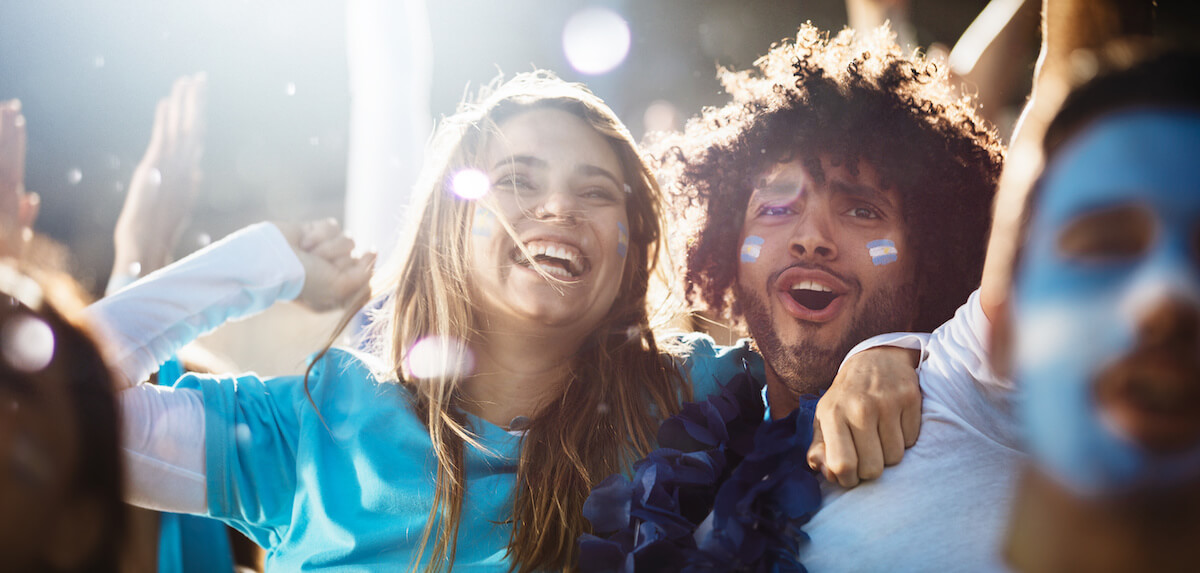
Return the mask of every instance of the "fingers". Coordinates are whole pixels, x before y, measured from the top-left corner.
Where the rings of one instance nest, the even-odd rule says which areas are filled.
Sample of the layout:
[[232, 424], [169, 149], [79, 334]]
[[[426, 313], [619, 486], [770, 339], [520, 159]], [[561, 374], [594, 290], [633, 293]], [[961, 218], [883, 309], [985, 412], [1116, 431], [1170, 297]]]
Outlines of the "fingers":
[[324, 259], [340, 270], [347, 268], [353, 262], [351, 257], [355, 244], [353, 240], [343, 235], [338, 236], [322, 242], [309, 251], [315, 255]]
[[[863, 409], [863, 412], [854, 412], [858, 416], [852, 416], [848, 422], [851, 431], [857, 464], [857, 472], [852, 472], [849, 468], [844, 472], [853, 476], [840, 476], [843, 487], [852, 487], [860, 480], [869, 480], [876, 479], [882, 475], [884, 464], [883, 448], [879, 431], [879, 418]], [[844, 483], [851, 481], [855, 483]]]
[[[898, 411], [893, 413], [884, 413], [880, 418], [877, 431], [882, 450], [882, 460], [884, 465], [892, 467], [901, 461], [905, 452], [905, 437], [903, 433], [900, 414]], [[868, 478], [860, 474], [864, 479]]]
[[299, 245], [302, 250], [310, 251], [319, 244], [341, 235], [341, 230], [336, 220], [331, 218], [321, 220], [308, 222], [301, 227], [301, 232]]
[[922, 403], [919, 399], [915, 407], [906, 407], [901, 410], [901, 429], [903, 434], [904, 446], [907, 448], [914, 446], [918, 439], [920, 431], [922, 418]]
[[15, 99], [0, 103], [0, 186], [4, 186], [0, 192], [9, 193], [19, 193], [23, 184], [26, 154], [26, 134], [25, 119], [21, 112], [21, 102]]
[[821, 423], [825, 447], [825, 460], [823, 473], [827, 480], [848, 488], [856, 486], [859, 482], [860, 465], [859, 458], [859, 452], [856, 448], [855, 436], [853, 430], [844, 417], [838, 416], [827, 416]]

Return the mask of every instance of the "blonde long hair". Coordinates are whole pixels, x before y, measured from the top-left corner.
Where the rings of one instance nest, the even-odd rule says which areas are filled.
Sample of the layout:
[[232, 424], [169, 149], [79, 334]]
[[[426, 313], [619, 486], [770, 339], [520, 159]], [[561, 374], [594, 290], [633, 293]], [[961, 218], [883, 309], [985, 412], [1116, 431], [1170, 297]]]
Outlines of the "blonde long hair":
[[659, 421], [679, 410], [681, 398], [690, 399], [690, 391], [671, 360], [659, 352], [650, 327], [647, 308], [647, 288], [664, 254], [661, 190], [628, 131], [606, 104], [580, 84], [567, 83], [544, 71], [519, 74], [507, 82], [494, 81], [439, 126], [417, 187], [420, 194], [400, 255], [374, 291], [392, 293], [378, 313], [368, 337], [387, 364], [388, 374], [411, 391], [414, 410], [427, 426], [438, 462], [433, 505], [412, 566], [415, 571], [433, 541], [427, 570], [443, 570], [453, 565], [465, 491], [464, 450], [469, 446], [483, 449], [459, 407], [465, 374], [452, 368], [436, 380], [420, 380], [404, 368], [410, 351], [417, 341], [437, 335], [447, 365], [455, 361], [454, 341], [478, 341], [469, 262], [474, 205], [449, 191], [449, 180], [460, 168], [481, 168], [482, 154], [504, 120], [531, 109], [560, 109], [580, 117], [609, 142], [616, 153], [631, 191], [627, 203], [629, 246], [618, 297], [605, 318], [573, 358], [561, 394], [536, 414], [523, 437], [514, 495], [508, 553], [514, 570], [524, 571], [573, 568], [577, 555], [577, 537], [590, 529], [581, 510], [592, 485], [610, 474], [624, 471], [653, 448]]

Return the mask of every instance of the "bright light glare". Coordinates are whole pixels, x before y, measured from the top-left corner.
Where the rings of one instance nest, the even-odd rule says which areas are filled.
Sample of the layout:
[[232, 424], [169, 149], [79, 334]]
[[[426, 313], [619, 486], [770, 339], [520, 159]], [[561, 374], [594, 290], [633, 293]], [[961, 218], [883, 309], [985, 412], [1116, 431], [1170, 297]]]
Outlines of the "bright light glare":
[[464, 169], [457, 172], [453, 177], [451, 183], [452, 191], [461, 198], [468, 200], [476, 200], [485, 196], [488, 192], [490, 188], [490, 184], [487, 175], [481, 171], [476, 169]]
[[581, 10], [572, 15], [565, 26], [563, 34], [563, 48], [569, 62], [580, 74], [597, 75], [607, 73], [621, 64], [627, 55], [630, 47], [630, 30], [626, 21], [618, 14], [608, 9], [594, 7]]
[[469, 376], [474, 370], [474, 357], [465, 344], [453, 338], [441, 336], [430, 336], [420, 340], [414, 344], [405, 360], [406, 369], [410, 375], [417, 379], [438, 380]]

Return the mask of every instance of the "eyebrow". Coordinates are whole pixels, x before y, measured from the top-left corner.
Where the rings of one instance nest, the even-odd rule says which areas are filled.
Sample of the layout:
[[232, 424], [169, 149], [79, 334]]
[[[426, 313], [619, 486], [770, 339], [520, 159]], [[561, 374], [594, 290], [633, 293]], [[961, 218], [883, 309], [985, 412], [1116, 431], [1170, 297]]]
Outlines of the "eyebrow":
[[893, 203], [887, 195], [878, 189], [870, 185], [851, 183], [840, 180], [832, 180], [829, 184], [832, 191], [836, 193], [865, 199], [880, 203], [884, 203], [887, 207], [895, 208]]
[[[548, 162], [535, 156], [525, 155], [517, 155], [509, 157], [503, 158], [494, 164], [493, 169], [501, 168], [506, 165], [517, 164], [522, 164], [534, 168], [544, 168], [548, 167]], [[584, 164], [575, 169], [577, 173], [588, 176], [600, 176], [609, 179], [616, 187], [621, 187], [622, 183], [618, 177], [609, 170], [599, 166], [590, 164]]]

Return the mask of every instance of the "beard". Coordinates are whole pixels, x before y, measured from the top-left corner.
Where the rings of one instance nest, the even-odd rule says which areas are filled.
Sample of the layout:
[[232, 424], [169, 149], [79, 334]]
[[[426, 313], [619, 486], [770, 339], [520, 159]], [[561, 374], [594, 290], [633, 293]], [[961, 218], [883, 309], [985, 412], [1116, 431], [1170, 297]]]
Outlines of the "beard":
[[735, 282], [734, 292], [751, 336], [762, 355], [767, 366], [796, 396], [821, 393], [830, 386], [842, 361], [855, 345], [876, 335], [909, 330], [916, 316], [915, 285], [911, 282], [877, 291], [867, 299], [861, 310], [853, 317], [849, 327], [837, 343], [830, 347], [820, 346], [805, 334], [827, 326], [812, 325], [796, 320], [802, 327], [801, 339], [787, 345], [780, 338], [768, 306], [758, 295], [747, 292]]

